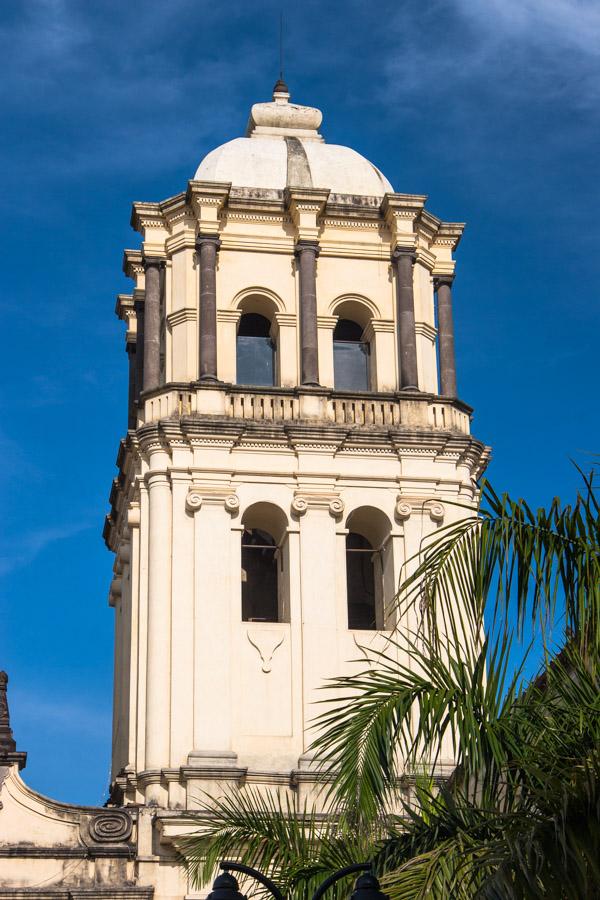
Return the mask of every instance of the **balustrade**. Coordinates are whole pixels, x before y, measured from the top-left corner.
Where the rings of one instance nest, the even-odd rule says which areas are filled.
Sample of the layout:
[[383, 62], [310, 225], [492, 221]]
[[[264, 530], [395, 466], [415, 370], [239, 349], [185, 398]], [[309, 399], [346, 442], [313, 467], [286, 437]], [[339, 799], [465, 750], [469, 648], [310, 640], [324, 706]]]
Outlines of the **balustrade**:
[[[420, 427], [470, 434], [470, 408], [459, 401], [422, 393], [356, 394], [323, 389], [312, 393], [290, 388], [254, 389], [232, 385], [216, 385], [209, 392], [204, 388], [187, 385], [166, 385], [162, 388], [146, 394], [138, 425], [166, 418], [207, 414], [249, 421], [281, 423], [308, 420], [344, 426], [374, 428]], [[206, 403], [210, 392], [210, 403]]]

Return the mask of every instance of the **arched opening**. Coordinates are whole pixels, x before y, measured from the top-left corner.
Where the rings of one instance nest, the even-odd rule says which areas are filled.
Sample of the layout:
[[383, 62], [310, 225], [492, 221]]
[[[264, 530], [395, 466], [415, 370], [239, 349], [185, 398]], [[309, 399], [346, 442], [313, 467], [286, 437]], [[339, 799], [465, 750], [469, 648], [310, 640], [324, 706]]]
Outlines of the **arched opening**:
[[363, 327], [351, 319], [340, 318], [335, 327], [333, 335], [334, 365], [334, 385], [336, 390], [365, 391], [370, 390], [370, 379], [369, 375], [370, 363], [369, 359], [370, 351], [369, 343], [362, 339]]
[[241, 584], [242, 620], [249, 622], [283, 622], [289, 620], [288, 610], [289, 606], [286, 574], [287, 568], [287, 523], [284, 513], [277, 507], [272, 504], [259, 502], [248, 508], [241, 521], [244, 527], [241, 540]]
[[349, 629], [368, 630], [376, 630], [377, 626], [375, 583], [374, 550], [369, 541], [360, 534], [350, 532], [346, 537], [346, 566], [347, 588], [348, 624]]
[[347, 521], [348, 533], [346, 537], [346, 587], [348, 626], [350, 630], [383, 630], [391, 627], [391, 603], [394, 593], [393, 564], [389, 520], [382, 511], [369, 507], [362, 507], [352, 512]]
[[271, 322], [264, 316], [255, 312], [243, 312], [240, 318], [236, 344], [236, 380], [238, 384], [258, 386], [273, 386], [275, 382], [275, 345], [271, 337]]
[[245, 528], [242, 535], [242, 621], [278, 622], [278, 586], [277, 563], [277, 545], [272, 535], [260, 529]]

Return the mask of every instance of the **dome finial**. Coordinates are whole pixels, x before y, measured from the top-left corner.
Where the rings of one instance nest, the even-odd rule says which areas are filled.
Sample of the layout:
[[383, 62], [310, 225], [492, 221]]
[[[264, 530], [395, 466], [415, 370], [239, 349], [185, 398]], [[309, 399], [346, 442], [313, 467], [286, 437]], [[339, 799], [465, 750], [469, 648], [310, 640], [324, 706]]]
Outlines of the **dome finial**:
[[284, 96], [289, 99], [290, 95], [288, 86], [283, 80], [282, 78], [279, 78], [275, 84], [273, 90], [273, 101]]

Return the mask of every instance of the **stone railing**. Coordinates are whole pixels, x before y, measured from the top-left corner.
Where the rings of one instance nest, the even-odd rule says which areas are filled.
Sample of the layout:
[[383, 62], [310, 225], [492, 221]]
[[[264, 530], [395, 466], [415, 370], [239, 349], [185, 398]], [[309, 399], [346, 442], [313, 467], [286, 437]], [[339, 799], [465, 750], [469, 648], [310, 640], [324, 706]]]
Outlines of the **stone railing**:
[[261, 422], [319, 421], [338, 425], [393, 428], [402, 426], [423, 427], [470, 434], [471, 409], [460, 401], [418, 392], [379, 393], [357, 394], [326, 389], [278, 388], [250, 388], [233, 385], [188, 385], [168, 384], [161, 388], [146, 394], [143, 398], [138, 420], [139, 425], [167, 418], [199, 414]]

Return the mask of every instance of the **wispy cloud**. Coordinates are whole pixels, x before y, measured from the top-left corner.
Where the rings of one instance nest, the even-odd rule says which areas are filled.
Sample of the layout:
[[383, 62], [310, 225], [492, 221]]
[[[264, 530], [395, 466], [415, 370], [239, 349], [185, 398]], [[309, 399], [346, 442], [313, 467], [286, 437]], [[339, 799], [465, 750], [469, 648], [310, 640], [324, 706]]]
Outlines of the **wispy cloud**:
[[[237, 40], [235, 62], [208, 39], [211, 29], [234, 22], [237, 14], [242, 16], [243, 4], [238, 7], [205, 4], [201, 12], [187, 0], [173, 0], [168, 4], [153, 3], [151, 14], [138, 15], [136, 8], [113, 3], [83, 4], [65, 0], [37, 0], [0, 27], [0, 49], [13, 77], [0, 86], [0, 99], [12, 115], [15, 129], [29, 139], [32, 129], [39, 133], [38, 161], [29, 156], [26, 166], [39, 165], [46, 175], [71, 178], [121, 170], [152, 171], [187, 161], [222, 121], [235, 115], [237, 98], [260, 61], [261, 49], [256, 42]], [[195, 38], [202, 51], [191, 52], [193, 21], [203, 24]]]
[[25, 533], [3, 539], [0, 544], [0, 576], [6, 575], [14, 570], [30, 564], [40, 553], [53, 543], [71, 538], [93, 527], [94, 523], [82, 521], [75, 522], [61, 525], [44, 527]]
[[[600, 8], [595, 0], [455, 0], [456, 5], [467, 19], [477, 23], [481, 30], [499, 36], [499, 30], [509, 37], [529, 44], [552, 45], [575, 50], [596, 59], [600, 59]], [[560, 60], [572, 64], [578, 64], [581, 60]]]
[[15, 687], [11, 692], [10, 699], [13, 715], [18, 717], [19, 723], [29, 724], [39, 732], [71, 734], [78, 736], [96, 738], [104, 741], [110, 732], [111, 724], [110, 710], [99, 707], [97, 702], [90, 703], [89, 698], [69, 696], [69, 691], [62, 689], [66, 699], [58, 700]]

